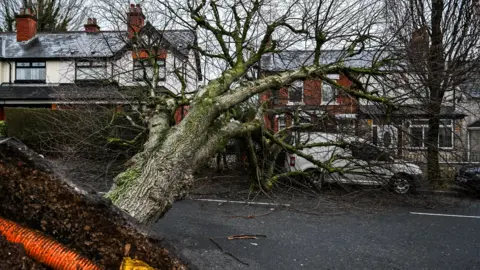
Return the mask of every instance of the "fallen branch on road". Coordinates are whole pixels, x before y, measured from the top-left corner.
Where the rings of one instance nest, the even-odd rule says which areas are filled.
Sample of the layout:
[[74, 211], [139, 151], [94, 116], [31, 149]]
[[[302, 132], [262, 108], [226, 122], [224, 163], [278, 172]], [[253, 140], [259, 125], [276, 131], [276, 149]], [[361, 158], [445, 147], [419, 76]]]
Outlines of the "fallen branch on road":
[[236, 235], [228, 236], [227, 238], [228, 240], [245, 239], [258, 239], [258, 237], [265, 237], [266, 239], [266, 235], [256, 235], [258, 234], [252, 235], [248, 235], [242, 234], [240, 235]]

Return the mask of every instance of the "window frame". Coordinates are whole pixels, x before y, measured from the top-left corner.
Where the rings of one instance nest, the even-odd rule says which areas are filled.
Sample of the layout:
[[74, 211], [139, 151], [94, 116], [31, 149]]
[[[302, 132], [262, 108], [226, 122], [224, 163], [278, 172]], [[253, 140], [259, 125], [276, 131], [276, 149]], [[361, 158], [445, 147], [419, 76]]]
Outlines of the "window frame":
[[[321, 96], [321, 105], [339, 105], [338, 100], [338, 88], [333, 85], [330, 84], [330, 83], [322, 81]], [[325, 94], [324, 95], [326, 86], [328, 86], [333, 92], [333, 96], [332, 100], [326, 101], [324, 100]]]
[[286, 128], [287, 127], [287, 123], [285, 115], [277, 115], [277, 125], [278, 131], [279, 131]]
[[[99, 81], [108, 80], [109, 76], [108, 71], [108, 61], [105, 59], [100, 59], [102, 60], [96, 59], [88, 59], [84, 60], [76, 60], [75, 63], [75, 81], [78, 82]], [[106, 75], [105, 78], [100, 78], [80, 79], [78, 78], [78, 74], [79, 74], [78, 70], [83, 68], [88, 69], [95, 69], [95, 68], [104, 70]], [[79, 65], [79, 63], [90, 63], [88, 64], [90, 65], [86, 66]]]
[[[46, 69], [46, 61], [28, 60], [24, 60], [22, 61], [15, 61], [15, 83], [46, 83], [46, 76], [47, 78]], [[18, 69], [30, 69], [28, 70], [37, 69], [43, 69], [44, 71], [44, 79], [37, 80], [25, 79], [18, 79]], [[28, 66], [19, 66], [20, 63], [27, 63], [30, 65]], [[35, 63], [39, 63], [44, 64], [41, 66], [36, 66], [32, 65]]]
[[[139, 81], [137, 82], [143, 81], [145, 80], [144, 76], [147, 68], [151, 67], [153, 72], [153, 66], [150, 60], [152, 59], [133, 59], [133, 68], [132, 73], [133, 77], [133, 81]], [[159, 65], [159, 67], [163, 67], [163, 77], [162, 79], [161, 73], [161, 69], [159, 69], [159, 76], [158, 81], [166, 81], [166, 73], [167, 75], [166, 68], [166, 59], [156, 59], [157, 66], [159, 61], [161, 61], [164, 63], [161, 65]], [[143, 73], [142, 78], [140, 78], [136, 76], [136, 72], [140, 71], [144, 72]], [[153, 80], [153, 78], [149, 78], [147, 77], [148, 80]]]
[[[409, 121], [408, 132], [409, 139], [408, 144], [408, 149], [412, 149], [414, 150], [416, 149], [423, 150], [427, 148], [425, 144], [426, 136], [426, 135], [428, 131], [428, 119], [415, 119]], [[450, 129], [451, 133], [451, 146], [439, 146], [441, 145], [440, 140], [440, 132], [439, 135], [437, 148], [440, 149], [446, 150], [450, 150], [454, 149], [454, 120], [452, 119], [440, 119], [439, 132], [441, 128], [446, 128]], [[413, 128], [422, 128], [422, 136], [421, 141], [422, 139], [422, 146], [418, 147], [419, 146], [411, 146], [411, 142], [412, 136], [411, 129]], [[426, 123], [418, 124], [412, 124], [412, 121], [423, 121]], [[442, 121], [449, 121], [449, 124], [443, 124]]]

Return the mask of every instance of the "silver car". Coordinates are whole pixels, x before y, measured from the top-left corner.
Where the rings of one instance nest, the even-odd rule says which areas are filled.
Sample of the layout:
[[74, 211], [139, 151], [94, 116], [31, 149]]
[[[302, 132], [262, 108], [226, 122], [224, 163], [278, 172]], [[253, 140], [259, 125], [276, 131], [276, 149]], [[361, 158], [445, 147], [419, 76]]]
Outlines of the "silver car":
[[[399, 194], [405, 194], [414, 191], [420, 184], [422, 177], [422, 171], [419, 166], [401, 160], [397, 160], [374, 145], [358, 137], [327, 133], [301, 133], [296, 135], [294, 144], [306, 155], [326, 166], [321, 168], [303, 157], [293, 154], [287, 154], [286, 166], [287, 170], [292, 172], [299, 171], [308, 172], [308, 180], [316, 189], [320, 189], [324, 183], [335, 183], [365, 185], [386, 186], [390, 188], [395, 192]], [[332, 168], [338, 171], [332, 173], [328, 173], [328, 168]]]

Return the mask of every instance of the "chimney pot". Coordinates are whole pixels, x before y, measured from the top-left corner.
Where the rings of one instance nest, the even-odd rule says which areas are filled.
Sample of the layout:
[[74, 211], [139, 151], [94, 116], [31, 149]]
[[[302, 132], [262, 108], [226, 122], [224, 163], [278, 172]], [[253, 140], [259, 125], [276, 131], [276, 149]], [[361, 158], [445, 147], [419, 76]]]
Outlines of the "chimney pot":
[[142, 11], [140, 4], [132, 4], [131, 3], [129, 12], [127, 14], [127, 23], [128, 37], [132, 39], [135, 35], [137, 33], [143, 28], [144, 24], [145, 17]]
[[100, 27], [97, 25], [97, 21], [96, 18], [88, 18], [87, 20], [87, 24], [84, 25], [85, 29], [85, 32], [90, 33], [95, 33], [100, 31]]

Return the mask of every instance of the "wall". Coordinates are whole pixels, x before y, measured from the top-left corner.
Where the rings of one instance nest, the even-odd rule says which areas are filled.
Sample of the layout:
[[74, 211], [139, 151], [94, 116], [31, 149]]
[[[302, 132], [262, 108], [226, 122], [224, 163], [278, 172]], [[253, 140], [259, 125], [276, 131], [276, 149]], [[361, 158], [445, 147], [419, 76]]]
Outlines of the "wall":
[[[113, 75], [118, 82], [122, 86], [147, 86], [146, 82], [136, 81], [133, 80], [133, 61], [131, 52], [127, 52], [118, 60], [114, 64]], [[181, 69], [182, 63], [181, 59], [177, 57], [173, 54], [167, 51], [166, 66], [166, 80], [158, 82], [158, 86], [163, 86], [173, 92], [178, 93], [181, 87], [180, 82], [176, 76], [174, 72], [176, 67]], [[187, 68], [188, 79], [187, 80], [187, 91], [189, 92], [193, 91], [197, 89], [198, 83], [194, 67], [190, 63]], [[195, 63], [191, 56], [188, 60], [191, 63]]]
[[53, 83], [51, 84], [62, 83], [74, 83], [75, 77], [75, 61], [46, 61], [46, 79], [47, 83]]

